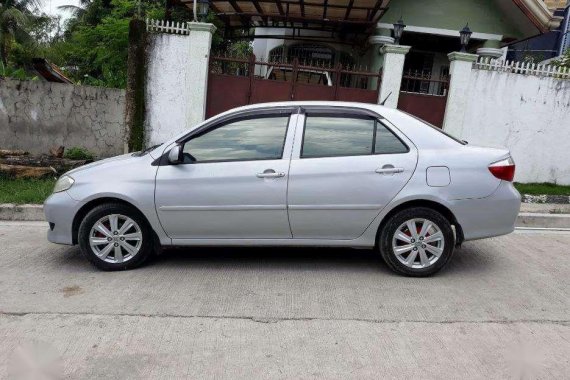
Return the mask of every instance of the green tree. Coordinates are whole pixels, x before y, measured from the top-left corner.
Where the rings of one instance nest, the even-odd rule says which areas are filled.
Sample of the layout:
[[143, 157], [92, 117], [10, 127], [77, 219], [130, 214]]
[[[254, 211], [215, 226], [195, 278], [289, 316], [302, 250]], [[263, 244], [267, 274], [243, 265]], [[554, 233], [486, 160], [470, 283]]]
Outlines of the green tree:
[[[67, 26], [68, 30], [63, 47], [65, 65], [75, 80], [85, 84], [125, 88], [126, 82], [129, 20], [138, 13], [139, 6], [137, 2], [132, 0], [93, 0], [88, 3], [83, 11], [78, 14]], [[146, 1], [141, 4], [141, 9], [150, 17], [162, 18], [164, 11], [162, 3], [158, 1]]]
[[29, 27], [34, 17], [33, 12], [37, 12], [39, 8], [39, 0], [0, 0], [0, 59], [4, 67], [8, 65], [11, 48], [15, 42], [28, 42], [31, 38], [29, 34]]

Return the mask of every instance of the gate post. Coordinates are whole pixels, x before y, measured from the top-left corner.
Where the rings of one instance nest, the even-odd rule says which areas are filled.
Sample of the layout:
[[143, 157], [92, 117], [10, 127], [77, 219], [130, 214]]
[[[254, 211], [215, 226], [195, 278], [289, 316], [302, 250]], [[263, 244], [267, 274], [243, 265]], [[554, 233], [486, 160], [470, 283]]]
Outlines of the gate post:
[[402, 78], [405, 59], [405, 55], [409, 52], [411, 46], [395, 45], [383, 45], [380, 50], [384, 57], [380, 94], [378, 100], [379, 104], [387, 98], [385, 106], [392, 108], [397, 108]]
[[145, 101], [146, 115], [145, 125], [147, 145], [151, 145], [163, 142], [203, 121], [205, 117], [209, 60], [212, 36], [215, 30], [214, 24], [193, 22], [183, 23], [176, 23], [152, 20], [147, 20], [147, 29], [149, 33], [149, 42], [147, 58], [147, 81]]
[[443, 129], [444, 130], [458, 137], [461, 137], [463, 128], [464, 114], [466, 107], [470, 79], [472, 71], [473, 62], [477, 60], [478, 56], [474, 54], [463, 53], [459, 52], [453, 52], [448, 54], [450, 62], [450, 79], [448, 97], [444, 116]]

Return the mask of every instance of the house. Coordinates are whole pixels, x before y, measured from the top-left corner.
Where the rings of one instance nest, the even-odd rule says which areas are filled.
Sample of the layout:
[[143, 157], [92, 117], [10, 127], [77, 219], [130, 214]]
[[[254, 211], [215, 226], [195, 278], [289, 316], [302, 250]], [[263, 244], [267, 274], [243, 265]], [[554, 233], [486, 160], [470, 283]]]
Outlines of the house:
[[[282, 86], [262, 93], [254, 91], [255, 77], [251, 81], [247, 90], [245, 81], [233, 88], [233, 93], [248, 93], [247, 100], [209, 99], [207, 115], [213, 115], [243, 102], [247, 104], [261, 100], [314, 99], [377, 101], [391, 100], [401, 109], [416, 115], [438, 126], [442, 126], [449, 84], [449, 53], [461, 50], [460, 31], [466, 27], [472, 32], [464, 50], [482, 57], [495, 58], [504, 57], [510, 44], [544, 34], [559, 27], [562, 18], [555, 16], [542, 0], [431, 0], [427, 1], [407, 0], [252, 0], [248, 1], [208, 0], [212, 11], [224, 22], [227, 37], [251, 39], [256, 60], [252, 74], [257, 78], [287, 81], [294, 75], [304, 85]], [[405, 56], [402, 72], [397, 77], [401, 78], [400, 94], [394, 94], [394, 90], [382, 94], [378, 75], [389, 65], [385, 54], [398, 51]], [[352, 91], [344, 97], [341, 91], [319, 89], [309, 86], [316, 84], [365, 90], [369, 93]], [[227, 77], [219, 82], [221, 88], [228, 85]], [[245, 69], [247, 62], [232, 62]], [[215, 87], [218, 83], [214, 77], [209, 85]], [[258, 89], [269, 87], [264, 83], [259, 83]], [[234, 67], [223, 62], [220, 67]]]
[[548, 32], [543, 34], [519, 41], [510, 45], [508, 49], [507, 58], [508, 60], [539, 62], [555, 58], [563, 54], [570, 46], [570, 1], [566, 0], [546, 0], [545, 2], [556, 18], [562, 19], [559, 26]]
[[[259, 3], [261, 12], [248, 13], [242, 5], [241, 12], [232, 7], [232, 1], [211, 1], [222, 18], [226, 17], [233, 26], [246, 21], [254, 26], [253, 49], [257, 58], [266, 61], [291, 61], [296, 58], [305, 63], [317, 62], [332, 66], [339, 63], [345, 66], [365, 67], [375, 71], [381, 68], [383, 59], [378, 52], [378, 45], [394, 43], [393, 33], [394, 25], [401, 19], [406, 25], [399, 44], [412, 46], [406, 57], [404, 72], [420, 74], [426, 78], [437, 79], [447, 76], [449, 63], [447, 54], [460, 49], [459, 32], [467, 23], [473, 33], [466, 51], [485, 57], [501, 57], [506, 53], [504, 47], [515, 42], [546, 33], [559, 26], [561, 18], [554, 15], [542, 0], [433, 0], [427, 1], [405, 0], [356, 0], [352, 1], [278, 1], [272, 2], [252, 1], [252, 7]], [[410, 91], [428, 91], [430, 86], [406, 83], [402, 86], [408, 86]], [[285, 19], [274, 17], [280, 14], [279, 4], [286, 4]], [[551, 0], [548, 5], [555, 6], [561, 2]]]

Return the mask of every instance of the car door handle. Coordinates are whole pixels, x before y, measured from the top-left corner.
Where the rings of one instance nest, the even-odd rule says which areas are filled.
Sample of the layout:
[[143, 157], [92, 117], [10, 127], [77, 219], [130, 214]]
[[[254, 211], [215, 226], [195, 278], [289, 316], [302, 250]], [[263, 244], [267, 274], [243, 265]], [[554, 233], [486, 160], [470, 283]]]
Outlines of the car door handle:
[[404, 169], [402, 168], [388, 167], [381, 167], [383, 168], [376, 169], [375, 172], [379, 174], [395, 174], [404, 172]]
[[271, 169], [267, 169], [262, 173], [258, 173], [255, 175], [259, 178], [280, 178], [285, 176], [285, 173], [281, 172], [275, 172], [275, 171]]

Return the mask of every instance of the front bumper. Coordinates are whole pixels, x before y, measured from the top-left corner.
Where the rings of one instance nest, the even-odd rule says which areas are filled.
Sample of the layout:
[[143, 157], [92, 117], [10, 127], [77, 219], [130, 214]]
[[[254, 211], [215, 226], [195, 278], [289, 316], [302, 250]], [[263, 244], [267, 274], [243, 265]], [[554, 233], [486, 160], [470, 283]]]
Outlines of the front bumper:
[[521, 200], [521, 196], [510, 182], [503, 181], [494, 193], [487, 197], [479, 199], [470, 199], [451, 201], [452, 211], [462, 228], [465, 241], [498, 236], [508, 234], [514, 231], [516, 219], [520, 210]]
[[74, 216], [79, 202], [72, 199], [66, 191], [52, 194], [44, 203], [44, 212], [47, 220], [50, 225], [47, 235], [48, 240], [53, 243], [71, 245], [73, 244], [72, 228]]

